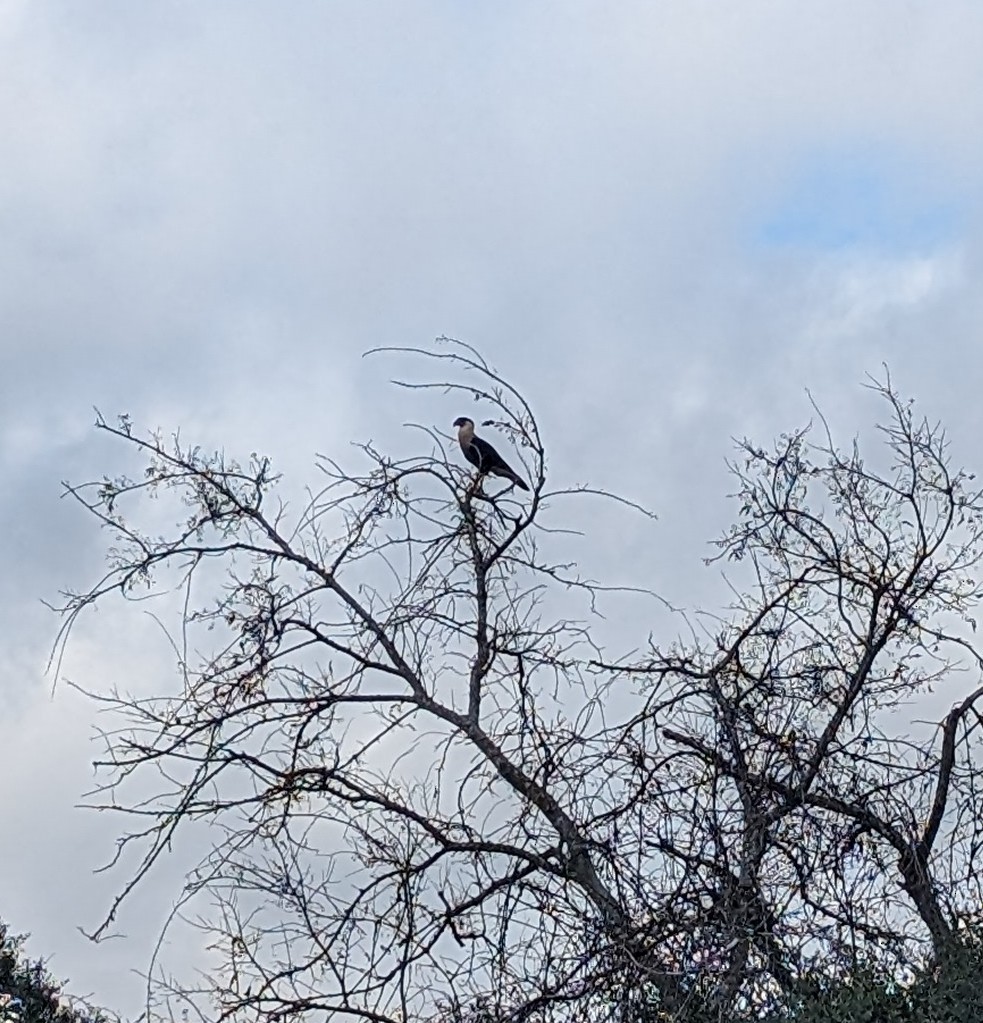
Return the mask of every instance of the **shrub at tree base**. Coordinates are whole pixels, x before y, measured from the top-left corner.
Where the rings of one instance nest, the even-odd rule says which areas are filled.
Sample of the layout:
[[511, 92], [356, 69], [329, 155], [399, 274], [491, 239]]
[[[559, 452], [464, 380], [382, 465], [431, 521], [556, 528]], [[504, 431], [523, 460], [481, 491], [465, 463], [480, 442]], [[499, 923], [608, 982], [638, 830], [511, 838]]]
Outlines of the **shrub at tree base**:
[[950, 943], [938, 961], [923, 966], [907, 985], [899, 984], [874, 965], [856, 970], [847, 982], [834, 983], [820, 975], [810, 979], [811, 992], [792, 1012], [768, 1015], [762, 1023], [906, 1023], [980, 1023], [983, 1019], [983, 945], [978, 935], [965, 935]]

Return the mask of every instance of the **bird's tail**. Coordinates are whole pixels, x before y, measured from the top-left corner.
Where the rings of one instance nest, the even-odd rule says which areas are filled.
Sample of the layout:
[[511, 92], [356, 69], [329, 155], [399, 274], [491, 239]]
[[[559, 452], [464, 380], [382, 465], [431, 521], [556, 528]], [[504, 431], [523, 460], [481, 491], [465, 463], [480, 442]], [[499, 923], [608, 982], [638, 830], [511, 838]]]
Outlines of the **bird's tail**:
[[528, 492], [529, 488], [523, 480], [508, 464], [501, 460], [498, 460], [498, 464], [494, 464], [485, 470], [489, 475], [507, 479], [517, 486], [521, 489]]

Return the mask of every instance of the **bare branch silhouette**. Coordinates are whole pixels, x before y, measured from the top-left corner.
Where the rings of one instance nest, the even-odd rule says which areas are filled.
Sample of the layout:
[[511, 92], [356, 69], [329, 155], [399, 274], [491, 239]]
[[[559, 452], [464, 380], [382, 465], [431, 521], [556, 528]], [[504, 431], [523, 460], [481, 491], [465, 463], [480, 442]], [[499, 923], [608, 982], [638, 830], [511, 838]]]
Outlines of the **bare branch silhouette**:
[[[614, 588], [581, 578], [564, 547], [564, 502], [598, 496], [591, 487], [548, 487], [545, 445], [528, 402], [470, 346], [443, 338], [431, 349], [392, 349], [438, 367], [447, 380], [399, 381], [404, 387], [453, 391], [476, 399], [521, 456], [531, 494], [496, 492], [448, 457], [447, 436], [421, 426], [430, 453], [399, 462], [365, 444], [357, 472], [322, 456], [323, 482], [296, 515], [275, 499], [280, 482], [265, 457], [244, 462], [99, 417], [98, 428], [144, 456], [145, 472], [65, 487], [113, 536], [107, 573], [90, 588], [66, 595], [56, 665], [80, 613], [115, 596], [142, 601], [176, 589], [182, 594], [172, 645], [178, 668], [171, 691], [151, 701], [116, 691], [90, 694], [116, 714], [92, 802], [129, 819], [118, 850], [139, 849], [139, 860], [94, 936], [107, 935], [121, 904], [193, 821], [209, 821], [221, 837], [187, 884], [215, 907], [202, 921], [225, 965], [201, 991], [166, 981], [163, 1005], [214, 999], [220, 1019], [272, 1021], [313, 1011], [337, 1019], [562, 1020], [732, 1019], [737, 1009], [780, 1005], [818, 962], [843, 971], [870, 953], [892, 968], [910, 961], [922, 945], [942, 950], [968, 904], [979, 903], [979, 655], [972, 640], [983, 534], [983, 498], [968, 475], [949, 466], [944, 432], [913, 414], [887, 381], [872, 385], [888, 407], [881, 468], [834, 444], [830, 427], [787, 434], [770, 450], [743, 441], [733, 468], [739, 512], [716, 557], [732, 566], [734, 601], [726, 615], [677, 618], [692, 638], [650, 643], [643, 656], [609, 655], [599, 647], [592, 617], [597, 599]], [[960, 687], [939, 729], [910, 737], [891, 714], [940, 684]], [[149, 496], [173, 515], [168, 533], [137, 525]]]

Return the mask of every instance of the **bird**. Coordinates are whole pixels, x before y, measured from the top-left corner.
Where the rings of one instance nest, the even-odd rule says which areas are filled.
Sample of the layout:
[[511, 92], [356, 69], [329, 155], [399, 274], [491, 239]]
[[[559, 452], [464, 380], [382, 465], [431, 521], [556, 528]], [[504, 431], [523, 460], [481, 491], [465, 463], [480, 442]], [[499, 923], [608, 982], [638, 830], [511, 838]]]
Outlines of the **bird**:
[[486, 474], [506, 478], [521, 489], [528, 492], [529, 488], [519, 475], [509, 466], [490, 443], [475, 435], [473, 420], [462, 416], [455, 420], [453, 425], [458, 428], [458, 440], [465, 458], [478, 469], [479, 474]]

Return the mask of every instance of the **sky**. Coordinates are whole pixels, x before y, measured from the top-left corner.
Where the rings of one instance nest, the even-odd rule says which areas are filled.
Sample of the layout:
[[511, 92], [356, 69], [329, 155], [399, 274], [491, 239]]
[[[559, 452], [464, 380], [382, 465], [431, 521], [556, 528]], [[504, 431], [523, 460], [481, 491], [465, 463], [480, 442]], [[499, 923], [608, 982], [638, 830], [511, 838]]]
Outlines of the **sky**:
[[701, 562], [732, 512], [725, 461], [741, 435], [764, 441], [811, 418], [810, 391], [842, 438], [872, 435], [878, 410], [862, 381], [887, 363], [898, 387], [949, 428], [954, 459], [979, 470], [983, 365], [983, 5], [957, 0], [834, 0], [439, 2], [394, 0], [280, 3], [0, 0], [0, 601], [0, 914], [72, 989], [131, 1017], [141, 1011], [141, 978], [183, 875], [180, 851], [137, 896], [118, 923], [126, 938], [93, 945], [79, 931], [97, 926], [121, 878], [92, 872], [113, 856], [117, 821], [75, 806], [91, 783], [97, 708], [63, 680], [102, 692], [116, 681], [153, 691], [168, 685], [169, 655], [152, 622], [110, 611], [78, 631], [56, 689], [46, 663], [59, 621], [42, 603], [94, 578], [107, 539], [60, 495], [61, 484], [124, 469], [122, 453], [93, 433], [94, 407], [234, 452], [266, 451], [296, 487], [312, 476], [315, 451], [345, 456], [354, 441], [411, 452], [410, 420], [447, 430], [461, 409], [443, 395], [395, 390], [388, 380], [407, 363], [362, 355], [374, 346], [425, 345], [442, 333], [471, 342], [527, 396], [540, 419], [556, 483], [588, 482], [649, 505], [659, 520], [594, 519], [584, 554], [590, 575], [653, 588], [683, 607], [721, 599], [720, 573]]

